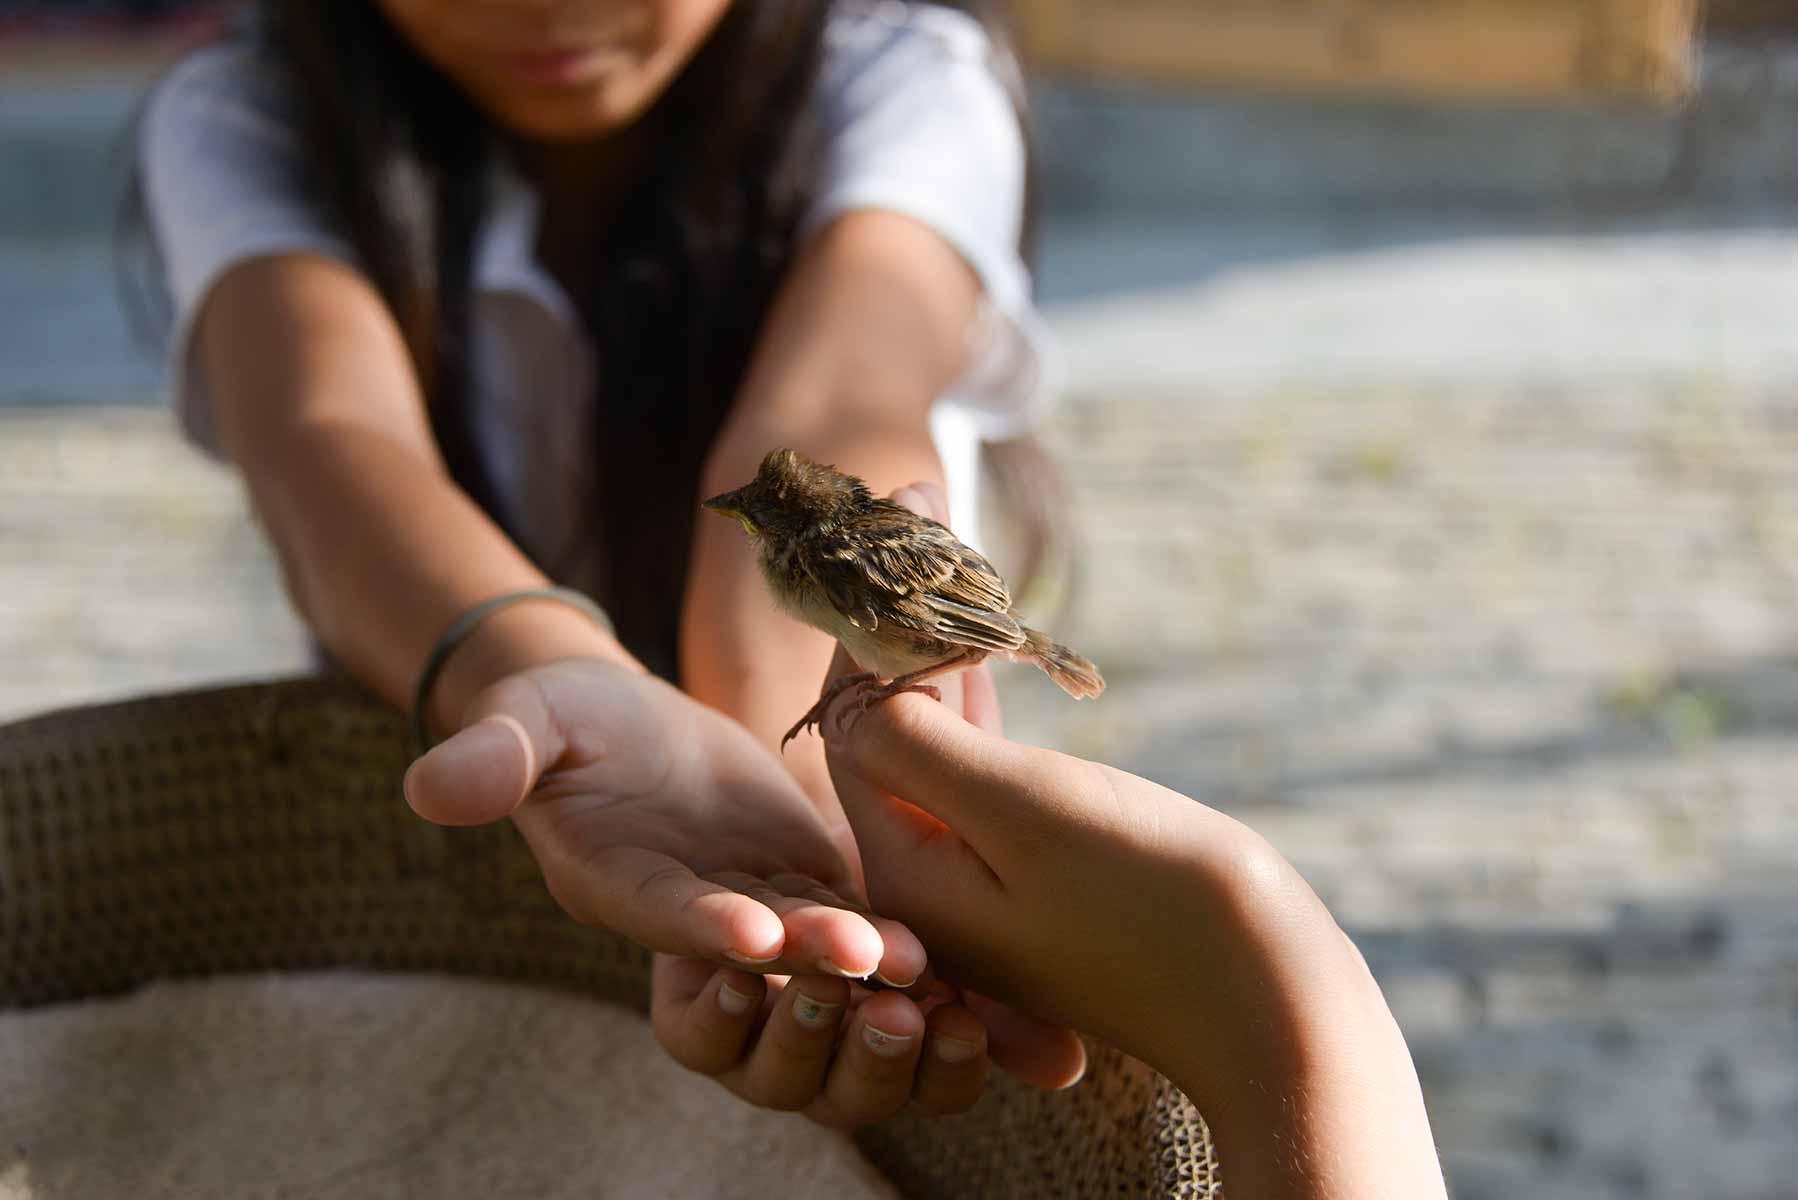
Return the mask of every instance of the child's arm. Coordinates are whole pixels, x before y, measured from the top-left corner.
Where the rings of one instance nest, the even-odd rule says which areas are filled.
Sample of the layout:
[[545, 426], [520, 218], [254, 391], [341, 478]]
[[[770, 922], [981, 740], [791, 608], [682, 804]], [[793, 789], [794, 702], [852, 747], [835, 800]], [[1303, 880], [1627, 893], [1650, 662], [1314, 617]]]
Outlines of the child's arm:
[[[709, 459], [696, 499], [746, 483], [768, 450], [785, 445], [864, 478], [880, 494], [913, 480], [941, 481], [944, 475], [927, 427], [931, 406], [962, 372], [980, 292], [975, 273], [941, 237], [912, 219], [884, 212], [855, 211], [839, 218], [815, 236], [796, 264], [774, 306], [749, 373]], [[723, 521], [701, 519], [697, 525], [682, 630], [682, 680], [689, 693], [737, 718], [770, 748], [814, 701], [834, 644], [827, 637], [776, 610], [741, 532]], [[789, 745], [784, 759], [814, 799], [834, 810], [820, 741], [806, 736]]]
[[[473, 823], [519, 812], [546, 871], [578, 918], [637, 935], [651, 949], [712, 956], [790, 954], [777, 969], [811, 972], [826, 957], [860, 971], [885, 961], [901, 973], [922, 968], [922, 948], [899, 927], [827, 906], [765, 906], [751, 877], [798, 869], [851, 891], [854, 877], [798, 788], [740, 728], [647, 676], [618, 644], [578, 610], [548, 602], [521, 604], [493, 613], [452, 653], [432, 692], [432, 727], [450, 737], [410, 780], [409, 797], [423, 814], [448, 823]], [[403, 708], [431, 646], [457, 615], [495, 594], [544, 584], [544, 578], [449, 478], [436, 452], [417, 383], [389, 312], [359, 273], [323, 258], [289, 254], [252, 260], [231, 269], [211, 291], [199, 318], [198, 343], [221, 443], [242, 471], [256, 509], [279, 552], [290, 593], [313, 631], [359, 680]], [[611, 822], [549, 823], [542, 794], [526, 802], [539, 777], [580, 768], [605, 747], [606, 723], [621, 712], [638, 721], [631, 749], [647, 766], [622, 784], [634, 806]], [[552, 663], [576, 664], [583, 685], [556, 690], [542, 673]], [[716, 809], [731, 784], [735, 841], [719, 845]], [[736, 868], [736, 892], [695, 878]], [[528, 733], [528, 747], [506, 730]]]
[[860, 842], [871, 898], [920, 933], [943, 971], [1017, 1007], [1096, 1033], [1165, 1071], [1209, 1118], [1232, 1194], [1273, 1197], [1444, 1196], [1445, 1190], [1418, 1081], [1402, 1036], [1362, 958], [1303, 879], [1262, 837], [1220, 813], [1125, 772], [993, 737], [922, 697], [906, 695], [876, 706], [829, 743], [834, 779]]

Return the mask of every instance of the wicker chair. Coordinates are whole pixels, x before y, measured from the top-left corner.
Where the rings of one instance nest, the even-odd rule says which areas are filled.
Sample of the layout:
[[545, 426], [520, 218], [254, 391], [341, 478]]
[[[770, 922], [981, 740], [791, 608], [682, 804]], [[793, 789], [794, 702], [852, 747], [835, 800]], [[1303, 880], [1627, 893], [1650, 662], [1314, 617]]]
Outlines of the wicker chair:
[[[396, 714], [342, 681], [296, 680], [164, 696], [55, 713], [0, 727], [0, 1008], [51, 1005], [125, 991], [155, 979], [237, 972], [351, 967], [399, 971], [445, 971], [561, 986], [645, 1011], [648, 998], [648, 956], [633, 944], [572, 922], [550, 900], [530, 855], [509, 825], [452, 831], [417, 820], [398, 799], [398, 780], [410, 757], [404, 724]], [[862, 1151], [908, 1196], [979, 1197], [1218, 1196], [1218, 1169], [1205, 1127], [1184, 1096], [1157, 1073], [1108, 1047], [1093, 1045], [1087, 1080], [1065, 1093], [1039, 1093], [999, 1077], [974, 1111], [957, 1119], [891, 1119], [857, 1134]]]

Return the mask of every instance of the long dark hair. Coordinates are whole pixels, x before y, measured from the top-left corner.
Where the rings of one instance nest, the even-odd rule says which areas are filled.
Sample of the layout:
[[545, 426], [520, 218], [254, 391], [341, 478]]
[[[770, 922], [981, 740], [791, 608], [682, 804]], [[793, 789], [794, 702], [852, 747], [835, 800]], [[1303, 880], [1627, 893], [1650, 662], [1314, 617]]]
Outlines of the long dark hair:
[[[769, 305], [795, 251], [795, 231], [816, 185], [821, 150], [807, 103], [820, 68], [831, 0], [742, 0], [731, 5], [701, 50], [644, 119], [682, 132], [679, 138], [651, 137], [652, 157], [608, 222], [593, 294], [582, 305], [600, 366], [604, 419], [595, 422], [593, 524], [585, 536], [598, 539], [602, 597], [627, 644], [660, 672], [671, 674], [699, 472], [743, 375]], [[505, 139], [451, 82], [417, 55], [369, 0], [262, 0], [258, 43], [298, 93], [305, 143], [337, 219], [399, 323], [430, 403], [433, 428], [453, 477], [497, 521], [505, 518], [470, 425], [470, 329], [473, 246], [484, 210], [489, 166]], [[575, 548], [521, 542], [553, 576]], [[1007, 32], [998, 11], [979, 1], [964, 5], [1000, 40]]]

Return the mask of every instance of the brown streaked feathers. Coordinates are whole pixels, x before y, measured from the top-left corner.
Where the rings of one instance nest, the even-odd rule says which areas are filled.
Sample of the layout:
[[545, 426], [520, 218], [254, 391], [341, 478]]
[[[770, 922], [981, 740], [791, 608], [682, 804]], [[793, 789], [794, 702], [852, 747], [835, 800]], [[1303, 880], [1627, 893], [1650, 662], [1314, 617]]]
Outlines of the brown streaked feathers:
[[[861, 708], [904, 690], [936, 691], [924, 679], [970, 666], [993, 654], [1037, 663], [1066, 693], [1079, 699], [1101, 694], [1105, 684], [1094, 664], [1018, 620], [1007, 586], [989, 562], [942, 525], [889, 500], [874, 498], [862, 481], [784, 449], [769, 453], [751, 483], [706, 501], [704, 507], [740, 521], [757, 545], [758, 561], [777, 601], [790, 613], [836, 637], [866, 672], [857, 687], [875, 678], [892, 682], [863, 694]], [[842, 687], [830, 688], [787, 738], [815, 722]]]

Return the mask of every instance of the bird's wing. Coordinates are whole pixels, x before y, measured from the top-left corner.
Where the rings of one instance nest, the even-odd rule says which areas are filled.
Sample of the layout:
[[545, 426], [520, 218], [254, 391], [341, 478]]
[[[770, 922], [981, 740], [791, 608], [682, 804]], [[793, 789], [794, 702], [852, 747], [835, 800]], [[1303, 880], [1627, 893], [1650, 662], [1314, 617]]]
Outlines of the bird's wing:
[[808, 558], [814, 577], [839, 612], [860, 627], [872, 631], [881, 620], [963, 645], [998, 651], [1015, 650], [1025, 640], [1022, 628], [1009, 612], [1011, 600], [1005, 583], [985, 558], [959, 541], [947, 528], [888, 501], [877, 501], [852, 530], [829, 535]]

